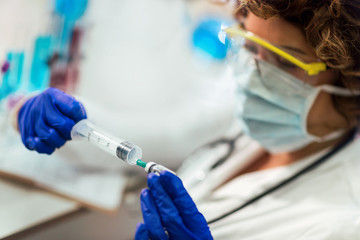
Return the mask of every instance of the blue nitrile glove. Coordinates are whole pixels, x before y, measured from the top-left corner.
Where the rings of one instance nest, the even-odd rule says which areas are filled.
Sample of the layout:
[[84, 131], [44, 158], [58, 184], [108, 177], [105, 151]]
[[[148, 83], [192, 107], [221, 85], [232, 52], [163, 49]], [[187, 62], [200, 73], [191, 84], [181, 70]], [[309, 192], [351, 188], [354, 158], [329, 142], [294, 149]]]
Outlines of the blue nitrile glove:
[[148, 230], [145, 225], [146, 224], [140, 223], [138, 223], [137, 226], [136, 231], [135, 240], [147, 240], [151, 239], [149, 238], [149, 234]]
[[180, 179], [170, 172], [161, 172], [160, 176], [152, 173], [148, 175], [148, 185], [149, 189], [144, 189], [141, 193], [141, 207], [143, 216], [144, 224], [138, 224], [135, 239], [138, 240], [148, 240], [149, 238], [153, 240], [208, 240], [213, 239], [206, 221], [203, 215], [198, 210], [195, 204], [185, 189]]
[[70, 133], [73, 126], [79, 121], [86, 118], [86, 113], [82, 104], [73, 97], [55, 88], [49, 88], [40, 94], [26, 101], [19, 111], [18, 118], [18, 125], [22, 140], [25, 146], [30, 150], [35, 150], [40, 153], [51, 154], [55, 149], [60, 147], [65, 144], [66, 141], [71, 139]]

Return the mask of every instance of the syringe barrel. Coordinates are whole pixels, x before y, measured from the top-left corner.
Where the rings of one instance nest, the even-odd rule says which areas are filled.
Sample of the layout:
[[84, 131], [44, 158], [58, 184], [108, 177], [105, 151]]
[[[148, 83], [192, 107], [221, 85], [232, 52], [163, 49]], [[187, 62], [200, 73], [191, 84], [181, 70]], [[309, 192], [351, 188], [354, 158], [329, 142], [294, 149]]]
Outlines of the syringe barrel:
[[85, 119], [80, 121], [72, 128], [71, 133], [71, 139], [81, 139], [86, 140], [93, 144], [99, 148], [109, 153], [114, 156], [119, 158], [129, 164], [135, 165], [137, 160], [142, 158], [142, 149], [139, 147], [125, 140], [120, 139], [112, 136], [99, 128], [88, 120]]

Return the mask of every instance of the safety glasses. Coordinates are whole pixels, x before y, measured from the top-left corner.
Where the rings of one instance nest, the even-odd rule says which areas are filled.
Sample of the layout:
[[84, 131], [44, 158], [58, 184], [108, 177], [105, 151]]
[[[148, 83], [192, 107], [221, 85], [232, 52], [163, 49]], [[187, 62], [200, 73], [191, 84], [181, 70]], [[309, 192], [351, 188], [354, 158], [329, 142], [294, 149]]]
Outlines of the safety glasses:
[[251, 52], [256, 55], [260, 53], [264, 54], [267, 58], [265, 60], [274, 65], [290, 73], [295, 72], [294, 68], [299, 68], [307, 73], [307, 75], [312, 76], [319, 74], [321, 71], [325, 71], [327, 67], [325, 63], [321, 62], [315, 62], [307, 63], [299, 58], [294, 56], [293, 55], [261, 38], [250, 32], [240, 28], [241, 27], [231, 27], [223, 30], [229, 37], [231, 39], [243, 38], [242, 46], [246, 48]]

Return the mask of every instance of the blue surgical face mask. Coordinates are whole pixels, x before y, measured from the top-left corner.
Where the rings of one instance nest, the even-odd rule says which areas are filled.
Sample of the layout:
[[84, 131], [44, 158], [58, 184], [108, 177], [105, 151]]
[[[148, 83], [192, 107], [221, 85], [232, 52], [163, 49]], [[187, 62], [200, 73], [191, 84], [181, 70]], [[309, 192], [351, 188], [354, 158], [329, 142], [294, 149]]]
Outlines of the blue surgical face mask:
[[351, 92], [347, 89], [337, 87], [330, 85], [324, 85], [315, 87], [305, 83], [297, 78], [266, 62], [261, 60], [254, 60], [253, 55], [244, 50], [239, 56], [240, 60], [236, 64], [234, 71], [235, 76], [237, 80], [237, 115], [242, 125], [244, 132], [252, 138], [260, 143], [264, 148], [273, 153], [282, 152], [290, 152], [300, 149], [312, 142], [320, 142], [338, 138], [345, 130], [340, 130], [323, 137], [320, 137], [310, 134], [307, 129], [307, 118], [310, 110], [319, 93], [323, 91], [338, 95], [347, 96], [353, 96]]

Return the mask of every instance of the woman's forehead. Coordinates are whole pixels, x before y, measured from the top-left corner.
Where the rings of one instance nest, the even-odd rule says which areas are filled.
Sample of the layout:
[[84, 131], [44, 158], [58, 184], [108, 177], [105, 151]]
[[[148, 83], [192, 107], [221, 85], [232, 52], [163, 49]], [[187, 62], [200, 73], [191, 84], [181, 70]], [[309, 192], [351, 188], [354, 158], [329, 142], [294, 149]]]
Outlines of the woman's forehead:
[[306, 40], [304, 35], [301, 30], [285, 20], [280, 18], [272, 18], [266, 20], [249, 13], [244, 20], [244, 28], [249, 31], [277, 46], [287, 46], [291, 48], [298, 49], [305, 53], [306, 56], [311, 57], [316, 57], [315, 53]]

